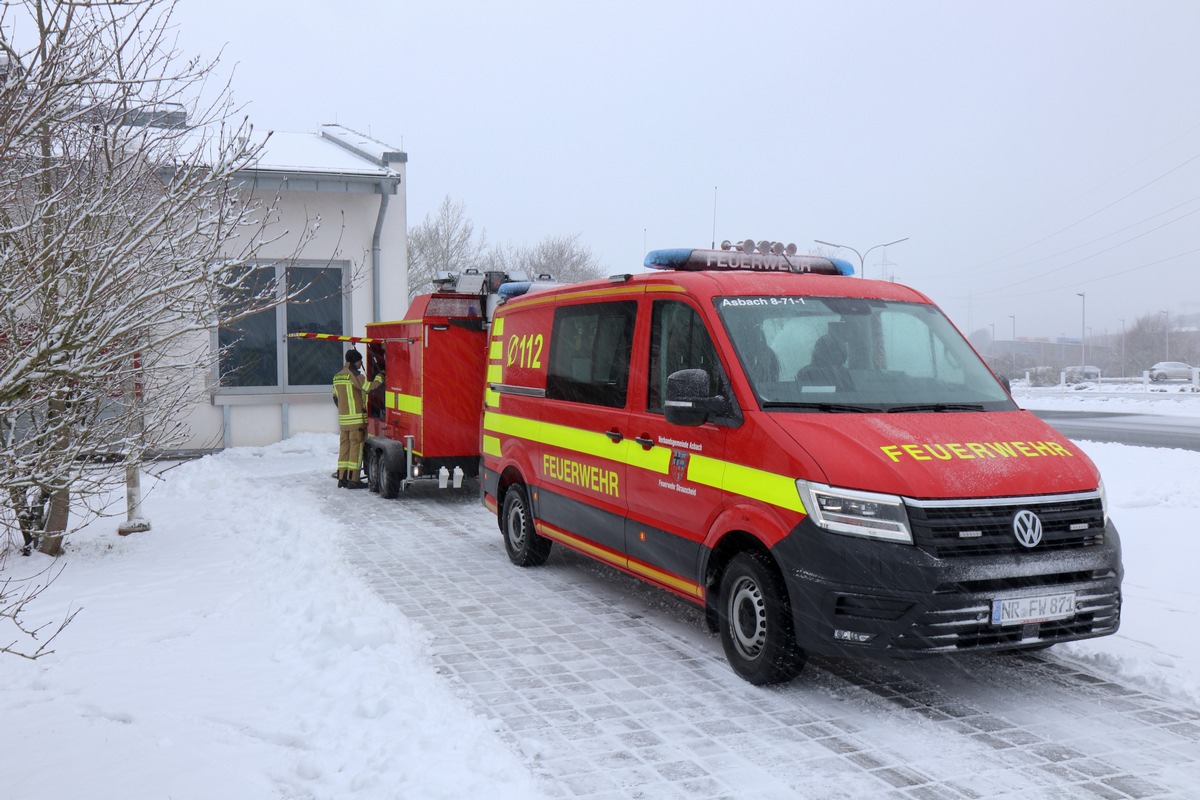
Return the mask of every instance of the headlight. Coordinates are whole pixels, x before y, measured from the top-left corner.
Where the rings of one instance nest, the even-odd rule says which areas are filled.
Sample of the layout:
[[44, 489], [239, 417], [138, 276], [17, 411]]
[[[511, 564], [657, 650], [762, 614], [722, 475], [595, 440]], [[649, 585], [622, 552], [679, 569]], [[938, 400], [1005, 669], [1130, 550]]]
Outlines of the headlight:
[[836, 488], [798, 479], [797, 488], [808, 513], [817, 525], [827, 530], [834, 532], [909, 544], [913, 542], [903, 501], [898, 496]]

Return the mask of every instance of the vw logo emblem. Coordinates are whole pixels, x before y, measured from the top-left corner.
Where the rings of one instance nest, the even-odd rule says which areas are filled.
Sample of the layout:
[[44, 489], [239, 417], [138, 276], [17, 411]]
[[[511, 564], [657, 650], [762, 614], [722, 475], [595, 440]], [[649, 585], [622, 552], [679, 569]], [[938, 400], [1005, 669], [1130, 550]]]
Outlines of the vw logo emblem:
[[1027, 548], [1033, 548], [1041, 542], [1043, 534], [1043, 528], [1041, 520], [1034, 512], [1027, 510], [1020, 510], [1013, 519], [1013, 531], [1018, 542]]

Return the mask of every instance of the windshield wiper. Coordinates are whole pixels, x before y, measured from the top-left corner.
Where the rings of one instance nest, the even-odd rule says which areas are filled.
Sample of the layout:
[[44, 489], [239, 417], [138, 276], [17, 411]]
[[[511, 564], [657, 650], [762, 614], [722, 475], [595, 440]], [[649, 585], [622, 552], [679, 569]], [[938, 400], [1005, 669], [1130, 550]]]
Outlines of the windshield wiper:
[[934, 403], [928, 404], [899, 405], [888, 409], [888, 413], [933, 412], [980, 412], [984, 410], [984, 406], [980, 404], [952, 403]]
[[820, 402], [796, 402], [774, 401], [764, 401], [762, 405], [764, 409], [809, 409], [829, 413], [857, 413], [880, 412], [879, 408], [870, 406]]

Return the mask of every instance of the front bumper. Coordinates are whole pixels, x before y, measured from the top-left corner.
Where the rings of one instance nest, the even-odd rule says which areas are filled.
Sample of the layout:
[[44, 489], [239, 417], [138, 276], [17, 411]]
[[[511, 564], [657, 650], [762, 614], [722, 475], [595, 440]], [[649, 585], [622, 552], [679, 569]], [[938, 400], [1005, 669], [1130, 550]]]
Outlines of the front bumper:
[[[916, 547], [828, 533], [806, 519], [774, 549], [788, 588], [799, 646], [809, 652], [829, 655], [913, 657], [938, 653], [999, 650], [1032, 647], [1108, 635], [1119, 629], [1122, 570], [1119, 536], [1109, 521], [1101, 543], [1075, 549], [1040, 552], [1036, 550], [1005, 555], [938, 557]], [[995, 600], [1072, 592], [1076, 592], [1076, 613], [1069, 619], [1019, 625], [992, 625], [992, 605]]]

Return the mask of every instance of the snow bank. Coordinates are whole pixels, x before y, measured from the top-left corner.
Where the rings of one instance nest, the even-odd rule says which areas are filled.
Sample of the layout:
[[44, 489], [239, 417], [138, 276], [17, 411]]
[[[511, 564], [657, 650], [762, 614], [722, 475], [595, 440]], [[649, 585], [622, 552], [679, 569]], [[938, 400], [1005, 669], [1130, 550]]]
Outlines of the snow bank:
[[[530, 797], [538, 794], [526, 769], [489, 727], [454, 698], [423, 657], [423, 643], [410, 624], [368, 590], [343, 563], [336, 543], [350, 522], [330, 518], [311, 481], [328, 474], [334, 439], [328, 436], [303, 436], [269, 448], [243, 449], [181, 465], [145, 501], [154, 532], [118, 539], [110, 519], [73, 538], [66, 570], [33, 609], [50, 621], [76, 606], [84, 610], [56, 642], [56, 654], [38, 662], [0, 657], [0, 753], [6, 798], [219, 798], [472, 797]], [[288, 489], [260, 478], [295, 476]]]

